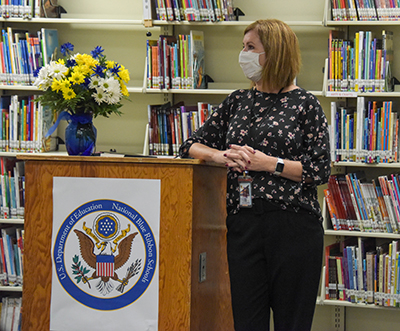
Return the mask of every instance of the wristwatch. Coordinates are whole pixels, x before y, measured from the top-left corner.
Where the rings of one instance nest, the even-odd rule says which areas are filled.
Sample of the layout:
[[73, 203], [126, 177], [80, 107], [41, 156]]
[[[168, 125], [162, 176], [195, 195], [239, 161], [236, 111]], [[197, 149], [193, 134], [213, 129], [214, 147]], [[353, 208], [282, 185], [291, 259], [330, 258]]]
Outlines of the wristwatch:
[[284, 167], [284, 160], [278, 157], [275, 170], [273, 174], [277, 176], [280, 176], [283, 171]]

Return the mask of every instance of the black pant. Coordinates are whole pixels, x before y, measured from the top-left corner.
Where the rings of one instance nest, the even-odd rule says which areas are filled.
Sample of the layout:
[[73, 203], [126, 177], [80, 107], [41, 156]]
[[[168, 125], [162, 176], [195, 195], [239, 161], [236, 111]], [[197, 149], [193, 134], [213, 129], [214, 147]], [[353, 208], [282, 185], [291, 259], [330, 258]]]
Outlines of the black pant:
[[251, 209], [242, 208], [238, 214], [228, 216], [227, 221], [228, 235], [227, 233], [229, 270], [231, 283], [232, 303], [235, 327], [235, 331], [269, 331], [270, 317], [270, 307], [273, 311], [274, 331], [309, 331], [311, 327], [317, 296], [322, 263], [323, 245], [323, 230], [317, 216], [305, 211], [296, 212], [292, 211], [284, 211], [267, 201], [255, 199]]

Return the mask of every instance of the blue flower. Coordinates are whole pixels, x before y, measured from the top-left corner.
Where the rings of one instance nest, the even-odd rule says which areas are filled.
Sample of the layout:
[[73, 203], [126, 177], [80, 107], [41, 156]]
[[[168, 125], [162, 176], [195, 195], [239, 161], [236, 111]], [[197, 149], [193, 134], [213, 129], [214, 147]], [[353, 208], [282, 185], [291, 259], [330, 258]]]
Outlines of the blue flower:
[[116, 76], [119, 77], [119, 74], [118, 74], [121, 69], [121, 66], [118, 64], [117, 64], [112, 68], [110, 70], [111, 74]]
[[94, 73], [93, 75], [92, 73], [92, 76], [99, 75], [97, 76], [104, 78], [105, 76], [105, 72], [104, 74], [105, 67], [102, 66], [97, 64], [93, 69]]
[[71, 68], [75, 66], [76, 65], [76, 61], [74, 59], [70, 59], [68, 60], [67, 61], [66, 66], [67, 68]]
[[83, 86], [87, 88], [90, 83], [90, 80], [87, 76], [84, 80], [84, 83], [82, 83]]
[[38, 67], [38, 68], [34, 70], [33, 75], [34, 77], [38, 77], [40, 71], [42, 67]]
[[74, 46], [70, 43], [68, 42], [61, 45], [60, 50], [60, 51], [63, 55], [64, 56], [65, 56], [74, 50]]
[[104, 53], [104, 49], [100, 46], [96, 46], [96, 48], [95, 49], [91, 51], [91, 54], [94, 59], [96, 59], [100, 56], [103, 51]]

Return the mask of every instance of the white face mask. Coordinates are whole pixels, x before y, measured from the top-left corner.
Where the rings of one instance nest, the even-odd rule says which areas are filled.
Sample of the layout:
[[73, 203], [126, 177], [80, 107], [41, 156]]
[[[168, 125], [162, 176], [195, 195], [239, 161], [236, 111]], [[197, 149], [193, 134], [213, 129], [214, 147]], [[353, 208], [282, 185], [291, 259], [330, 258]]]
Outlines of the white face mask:
[[259, 62], [259, 57], [260, 55], [265, 53], [266, 52], [258, 53], [247, 51], [242, 50], [239, 55], [239, 63], [246, 77], [254, 82], [258, 82], [261, 78], [262, 72], [262, 67]]

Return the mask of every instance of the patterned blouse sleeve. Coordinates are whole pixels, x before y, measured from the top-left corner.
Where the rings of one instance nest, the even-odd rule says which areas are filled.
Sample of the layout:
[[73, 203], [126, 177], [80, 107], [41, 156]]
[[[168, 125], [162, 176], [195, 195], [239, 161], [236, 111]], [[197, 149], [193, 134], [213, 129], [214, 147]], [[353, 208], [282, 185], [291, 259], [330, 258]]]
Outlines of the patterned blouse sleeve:
[[313, 95], [310, 100], [306, 104], [304, 111], [305, 115], [303, 125], [303, 147], [305, 151], [300, 160], [303, 166], [302, 182], [305, 183], [306, 178], [312, 178], [313, 180], [312, 185], [320, 185], [327, 182], [330, 174], [331, 168], [329, 137], [328, 123], [319, 101]]
[[182, 158], [189, 158], [189, 150], [191, 146], [195, 143], [200, 143], [213, 148], [220, 150], [226, 149], [226, 136], [227, 128], [229, 120], [229, 114], [232, 107], [235, 92], [231, 93], [218, 107], [198, 130], [193, 133], [180, 147], [179, 152], [179, 156]]

